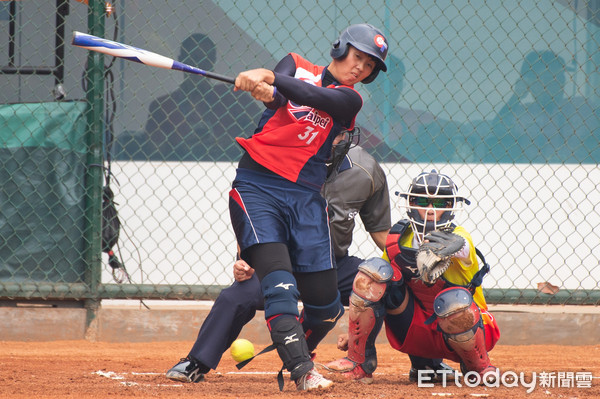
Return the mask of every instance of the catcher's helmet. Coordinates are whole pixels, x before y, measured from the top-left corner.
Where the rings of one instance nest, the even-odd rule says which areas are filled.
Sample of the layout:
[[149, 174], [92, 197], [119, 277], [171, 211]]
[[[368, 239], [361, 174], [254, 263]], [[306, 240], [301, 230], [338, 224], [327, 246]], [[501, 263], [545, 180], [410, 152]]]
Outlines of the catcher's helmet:
[[386, 38], [380, 30], [369, 24], [364, 23], [349, 26], [341, 33], [339, 37], [332, 45], [330, 52], [331, 57], [335, 59], [343, 59], [348, 53], [348, 46], [350, 45], [361, 51], [370, 55], [376, 59], [377, 63], [372, 73], [361, 82], [366, 84], [372, 82], [377, 76], [380, 70], [387, 71], [387, 67], [384, 61], [387, 55], [389, 46]]
[[[413, 179], [407, 193], [398, 193], [405, 201], [404, 207], [413, 229], [420, 241], [422, 241], [424, 235], [434, 230], [450, 226], [458, 211], [461, 211], [463, 203], [470, 204], [470, 201], [457, 195], [458, 189], [456, 185], [451, 178], [432, 169], [431, 172], [423, 172]], [[441, 209], [445, 209], [439, 220], [426, 221], [427, 215]], [[418, 212], [424, 208], [427, 212], [424, 220]], [[433, 208], [428, 206], [433, 204]]]

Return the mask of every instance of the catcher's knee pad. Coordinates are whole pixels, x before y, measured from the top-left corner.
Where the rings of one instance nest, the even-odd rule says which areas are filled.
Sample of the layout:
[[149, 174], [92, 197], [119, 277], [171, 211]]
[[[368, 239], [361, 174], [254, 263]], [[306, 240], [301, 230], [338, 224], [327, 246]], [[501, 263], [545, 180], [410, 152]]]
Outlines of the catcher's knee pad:
[[261, 286], [265, 300], [264, 306], [265, 312], [265, 318], [269, 318], [276, 315], [285, 314], [299, 316], [298, 309], [299, 292], [297, 288], [297, 284], [295, 278], [289, 271], [277, 270], [266, 275], [261, 282]]
[[381, 258], [372, 258], [359, 265], [359, 271], [354, 279], [353, 291], [350, 297], [349, 312], [348, 358], [354, 362], [360, 364], [366, 373], [371, 373], [376, 369], [377, 363], [375, 344], [375, 340], [381, 328], [385, 314], [385, 308], [381, 300], [386, 290], [387, 282], [392, 278], [393, 270], [390, 264]]
[[336, 300], [330, 304], [325, 306], [317, 306], [306, 303], [303, 304], [304, 307], [301, 316], [301, 323], [306, 336], [306, 339], [309, 352], [314, 351], [318, 344], [335, 326], [338, 320], [344, 313], [344, 308], [340, 300], [339, 291]]
[[443, 290], [437, 294], [434, 300], [433, 307], [435, 313], [439, 320], [438, 324], [443, 332], [451, 334], [458, 333], [466, 330], [474, 325], [476, 321], [475, 319], [479, 317], [479, 310], [473, 300], [472, 294], [467, 289], [460, 287], [452, 287]]
[[460, 358], [463, 365], [469, 371], [483, 372], [490, 366], [490, 362], [485, 343], [485, 332], [479, 308], [468, 290], [458, 287], [442, 290], [436, 297], [434, 304], [434, 309], [438, 318], [438, 327], [442, 332], [447, 343], [456, 353]]
[[362, 262], [358, 267], [358, 272], [353, 283], [353, 291], [366, 298], [372, 301], [379, 300], [385, 291], [386, 283], [393, 277], [393, 269], [390, 263], [381, 258], [371, 258]]
[[311, 360], [302, 326], [295, 316], [288, 315], [281, 315], [271, 321], [270, 330], [272, 341], [276, 348], [285, 368], [290, 371], [292, 380], [298, 379], [312, 369], [314, 365]]

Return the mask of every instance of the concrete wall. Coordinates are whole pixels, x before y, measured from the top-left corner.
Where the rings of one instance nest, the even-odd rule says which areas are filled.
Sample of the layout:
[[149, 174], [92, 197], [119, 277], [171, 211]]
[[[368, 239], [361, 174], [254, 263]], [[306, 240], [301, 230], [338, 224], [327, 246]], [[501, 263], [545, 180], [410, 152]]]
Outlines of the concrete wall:
[[[103, 305], [90, 326], [86, 331], [86, 310], [82, 308], [45, 308], [24, 304], [8, 307], [0, 307], [0, 341], [34, 341], [79, 340], [85, 339], [93, 341], [118, 342], [190, 341], [190, 346], [196, 338], [199, 329], [210, 308], [210, 303], [174, 306], [146, 303], [151, 309], [144, 307], [138, 304], [114, 305]], [[595, 345], [600, 343], [600, 307], [572, 306], [536, 306], [501, 305], [489, 308], [500, 324], [502, 334], [499, 345]], [[241, 336], [259, 345], [267, 345], [270, 340], [264, 321], [262, 312], [258, 312], [255, 318], [243, 329]], [[325, 343], [335, 343], [338, 334], [347, 331], [347, 317], [343, 317], [334, 330], [325, 339]], [[378, 341], [387, 342], [384, 334], [380, 334]]]

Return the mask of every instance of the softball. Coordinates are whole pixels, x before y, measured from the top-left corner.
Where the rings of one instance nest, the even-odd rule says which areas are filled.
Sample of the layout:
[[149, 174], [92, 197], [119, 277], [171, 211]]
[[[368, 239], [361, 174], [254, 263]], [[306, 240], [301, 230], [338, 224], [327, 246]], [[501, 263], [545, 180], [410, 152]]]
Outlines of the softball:
[[253, 344], [249, 341], [245, 339], [236, 339], [232, 344], [230, 349], [231, 355], [236, 362], [241, 362], [250, 358], [254, 356], [254, 348]]

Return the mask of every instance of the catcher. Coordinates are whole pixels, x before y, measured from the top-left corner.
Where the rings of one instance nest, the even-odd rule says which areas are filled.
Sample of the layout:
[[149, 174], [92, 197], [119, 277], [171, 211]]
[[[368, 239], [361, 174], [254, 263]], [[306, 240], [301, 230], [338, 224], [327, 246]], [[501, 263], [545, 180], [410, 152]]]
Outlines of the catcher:
[[[498, 341], [500, 334], [496, 321], [488, 311], [481, 287], [481, 280], [489, 268], [480, 252], [475, 248], [470, 235], [464, 228], [453, 223], [456, 214], [468, 200], [457, 195], [457, 187], [449, 177], [434, 170], [420, 174], [411, 182], [408, 192], [399, 194], [404, 200], [408, 219], [401, 220], [392, 227], [387, 238], [383, 257], [370, 259], [361, 264], [353, 285], [349, 309], [349, 337], [340, 336], [338, 348], [349, 351], [346, 357], [325, 365], [325, 369], [342, 372], [350, 379], [370, 382], [377, 363], [374, 342], [384, 320], [387, 338], [393, 348], [405, 353], [426, 358], [444, 358], [460, 363], [462, 372], [474, 371], [482, 378], [492, 377], [484, 375], [497, 369], [490, 364], [488, 353]], [[422, 376], [424, 382], [440, 381], [443, 377], [432, 369], [431, 374]], [[410, 370], [409, 379], [416, 382], [420, 377], [415, 370]], [[478, 256], [483, 260], [483, 268], [479, 268]]]

